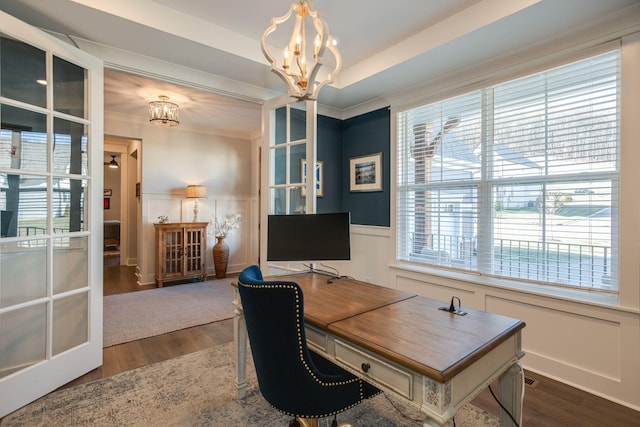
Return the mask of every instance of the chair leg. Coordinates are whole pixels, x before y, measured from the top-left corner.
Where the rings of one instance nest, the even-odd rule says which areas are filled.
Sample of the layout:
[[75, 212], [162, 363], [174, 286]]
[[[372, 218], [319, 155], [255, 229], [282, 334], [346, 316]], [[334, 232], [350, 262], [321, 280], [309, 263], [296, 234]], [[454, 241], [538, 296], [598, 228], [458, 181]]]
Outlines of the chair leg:
[[296, 418], [296, 420], [299, 424], [302, 427], [318, 427], [319, 419], [315, 418]]
[[[296, 418], [290, 422], [289, 427], [319, 427], [319, 419], [315, 418]], [[355, 427], [353, 424], [346, 422], [344, 423], [340, 423], [337, 427]]]

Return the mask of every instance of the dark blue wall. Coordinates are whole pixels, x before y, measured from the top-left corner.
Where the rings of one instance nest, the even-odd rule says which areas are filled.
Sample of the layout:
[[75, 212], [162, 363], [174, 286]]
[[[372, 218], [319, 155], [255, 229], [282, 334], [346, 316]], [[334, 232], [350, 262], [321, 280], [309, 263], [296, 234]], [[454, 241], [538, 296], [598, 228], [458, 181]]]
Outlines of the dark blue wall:
[[[388, 107], [343, 121], [325, 116], [318, 115], [317, 132], [318, 143], [317, 154], [318, 160], [323, 161], [324, 175], [324, 196], [317, 199], [317, 213], [351, 211], [351, 222], [355, 224], [382, 226], [390, 226], [390, 113]], [[383, 174], [383, 191], [351, 193], [349, 189], [349, 162], [351, 158], [373, 154], [382, 152]], [[305, 137], [305, 111], [292, 110], [291, 140], [301, 139]], [[283, 107], [276, 112], [276, 140], [280, 143], [284, 142], [285, 114]], [[299, 180], [299, 158], [304, 158], [305, 152], [292, 153], [292, 166], [291, 177], [293, 181]], [[281, 179], [276, 178], [278, 182], [284, 182], [284, 174]], [[285, 172], [281, 166], [280, 171]], [[280, 161], [285, 162], [283, 157]]]
[[343, 170], [342, 155], [342, 130], [343, 122], [338, 119], [331, 118], [324, 116], [318, 116], [317, 123], [317, 137], [318, 141], [317, 150], [317, 160], [323, 161], [324, 183], [324, 197], [317, 198], [317, 213], [339, 212], [343, 211], [342, 206], [342, 188], [344, 184], [342, 181]]
[[[379, 226], [390, 226], [390, 220], [390, 112], [388, 108], [384, 108], [343, 121], [342, 138], [342, 210], [351, 212], [351, 222], [357, 224]], [[382, 152], [383, 175], [382, 184], [383, 191], [373, 192], [350, 192], [349, 185], [349, 164], [351, 158], [374, 154]]]

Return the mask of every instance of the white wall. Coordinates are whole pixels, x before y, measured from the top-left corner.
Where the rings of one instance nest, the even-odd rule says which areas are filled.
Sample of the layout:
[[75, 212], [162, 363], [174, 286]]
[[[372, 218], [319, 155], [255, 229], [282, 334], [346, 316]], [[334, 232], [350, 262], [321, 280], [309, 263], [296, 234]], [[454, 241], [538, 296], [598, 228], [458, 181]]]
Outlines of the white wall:
[[[153, 224], [157, 222], [160, 215], [167, 215], [171, 222], [192, 222], [193, 216], [194, 199], [185, 199], [187, 185], [198, 184], [207, 187], [208, 198], [199, 200], [199, 221], [208, 221], [216, 212], [220, 216], [236, 213], [242, 214], [244, 218], [240, 228], [226, 241], [231, 248], [228, 273], [241, 271], [244, 267], [257, 262], [257, 190], [255, 185], [258, 165], [254, 140], [195, 132], [181, 127], [169, 128], [153, 126], [144, 121], [105, 114], [105, 134], [140, 140], [139, 158], [141, 162], [141, 196], [140, 200], [141, 216], [138, 257], [138, 284], [150, 284], [155, 282], [155, 230]], [[214, 274], [212, 254], [209, 249], [206, 260], [208, 274]], [[215, 242], [210, 235], [206, 244], [210, 250]]]

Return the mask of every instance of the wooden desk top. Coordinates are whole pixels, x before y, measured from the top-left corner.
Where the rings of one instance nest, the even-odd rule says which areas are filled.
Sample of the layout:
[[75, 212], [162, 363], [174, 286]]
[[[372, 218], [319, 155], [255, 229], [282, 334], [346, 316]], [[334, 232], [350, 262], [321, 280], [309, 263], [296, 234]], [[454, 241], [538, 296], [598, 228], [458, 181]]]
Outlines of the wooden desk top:
[[343, 319], [373, 310], [393, 303], [411, 298], [416, 295], [397, 290], [344, 278], [340, 279], [334, 279], [332, 283], [326, 283], [330, 276], [314, 273], [268, 277], [266, 280], [279, 280], [297, 282], [302, 289], [304, 296], [304, 304], [305, 322], [324, 329], [330, 324]]
[[[524, 327], [525, 323], [519, 320], [477, 310], [462, 308], [469, 313], [463, 317], [437, 308], [449, 304], [421, 296], [417, 296], [333, 323], [326, 328], [331, 333], [384, 356], [390, 360], [442, 383], [446, 382]], [[308, 300], [314, 299], [316, 295], [310, 296]]]

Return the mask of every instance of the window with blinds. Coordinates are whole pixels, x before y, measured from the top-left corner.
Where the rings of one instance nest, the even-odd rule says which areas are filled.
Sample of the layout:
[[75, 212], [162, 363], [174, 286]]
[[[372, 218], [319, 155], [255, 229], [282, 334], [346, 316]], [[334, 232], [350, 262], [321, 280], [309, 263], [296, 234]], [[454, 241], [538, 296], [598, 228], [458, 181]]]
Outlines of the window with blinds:
[[617, 253], [618, 232], [619, 74], [620, 52], [616, 50], [567, 65], [399, 113], [397, 117], [397, 252], [399, 261], [461, 269], [486, 275], [593, 290], [618, 292]]

